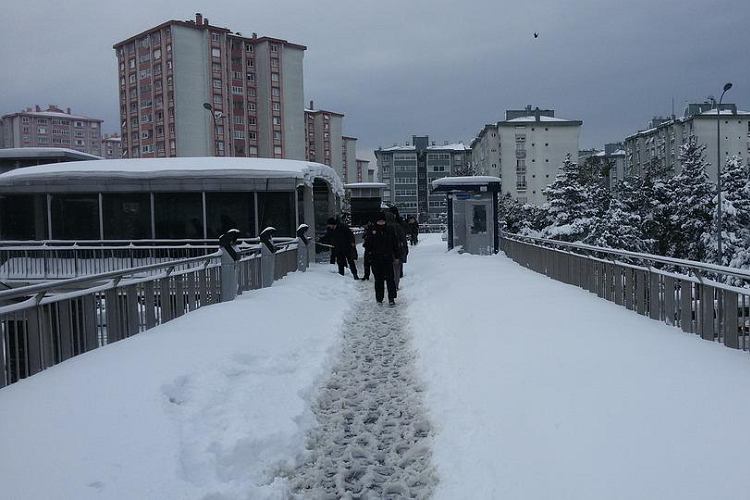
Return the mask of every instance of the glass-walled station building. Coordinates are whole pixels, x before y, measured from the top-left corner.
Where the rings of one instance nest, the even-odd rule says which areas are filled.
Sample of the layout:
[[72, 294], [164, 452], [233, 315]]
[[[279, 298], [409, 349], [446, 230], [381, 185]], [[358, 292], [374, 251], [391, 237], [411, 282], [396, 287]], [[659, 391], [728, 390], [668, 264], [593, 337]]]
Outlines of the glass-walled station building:
[[0, 240], [87, 240], [212, 239], [232, 228], [240, 229], [242, 237], [254, 237], [265, 227], [272, 226], [277, 229], [276, 236], [293, 236], [299, 223], [307, 223], [319, 233], [324, 232], [326, 218], [336, 215], [339, 201], [343, 195], [343, 185], [334, 170], [325, 165], [302, 161], [249, 158], [170, 158], [156, 159], [100, 160], [35, 166], [19, 169], [0, 175]]

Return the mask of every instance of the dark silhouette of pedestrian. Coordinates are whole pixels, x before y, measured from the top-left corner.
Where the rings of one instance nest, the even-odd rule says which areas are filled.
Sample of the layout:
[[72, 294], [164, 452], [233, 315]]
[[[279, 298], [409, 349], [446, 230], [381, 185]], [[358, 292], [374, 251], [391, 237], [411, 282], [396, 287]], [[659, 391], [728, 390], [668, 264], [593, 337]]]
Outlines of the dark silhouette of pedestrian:
[[398, 263], [400, 254], [399, 244], [393, 228], [386, 223], [386, 216], [383, 212], [376, 217], [376, 223], [369, 228], [365, 240], [365, 250], [366, 256], [369, 260], [375, 280], [376, 301], [381, 304], [384, 299], [386, 285], [387, 285], [389, 305], [394, 305], [397, 294], [396, 285], [394, 278], [394, 263]]
[[356, 257], [356, 245], [354, 235], [348, 225], [330, 217], [327, 222], [327, 226], [331, 231], [330, 240], [339, 270], [339, 274], [344, 275], [347, 263], [355, 280], [359, 279], [356, 265], [354, 261]]

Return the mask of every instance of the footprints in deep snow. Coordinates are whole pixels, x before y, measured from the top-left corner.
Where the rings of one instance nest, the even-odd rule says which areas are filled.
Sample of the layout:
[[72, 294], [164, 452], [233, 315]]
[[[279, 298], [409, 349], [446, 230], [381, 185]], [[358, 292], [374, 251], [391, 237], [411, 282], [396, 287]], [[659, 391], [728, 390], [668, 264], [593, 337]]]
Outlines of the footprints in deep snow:
[[413, 354], [400, 310], [404, 307], [403, 301], [395, 308], [375, 304], [369, 286], [345, 323], [341, 352], [330, 379], [323, 388], [313, 408], [319, 425], [311, 433], [308, 446], [310, 455], [305, 463], [300, 464], [291, 479], [294, 494], [303, 499], [337, 499], [428, 498], [438, 479], [430, 461], [431, 427], [423, 412], [422, 389], [414, 372]]

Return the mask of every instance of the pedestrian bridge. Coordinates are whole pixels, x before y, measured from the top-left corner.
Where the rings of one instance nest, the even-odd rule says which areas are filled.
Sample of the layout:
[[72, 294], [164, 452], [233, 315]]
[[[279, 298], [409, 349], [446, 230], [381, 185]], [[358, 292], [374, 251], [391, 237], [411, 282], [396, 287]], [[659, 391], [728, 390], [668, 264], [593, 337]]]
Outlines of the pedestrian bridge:
[[[241, 257], [239, 299], [221, 305], [221, 270], [216, 253], [78, 279], [76, 291], [63, 293], [48, 284], [0, 293], [5, 389], [0, 389], [0, 421], [25, 422], [23, 414], [39, 415], [27, 425], [0, 431], [0, 445], [37, 451], [61, 434], [77, 436], [70, 446], [46, 452], [39, 467], [67, 464], [41, 482], [23, 481], [24, 460], [0, 459], [0, 478], [17, 497], [43, 497], [61, 483], [69, 498], [87, 498], [116, 485], [121, 496], [143, 498], [174, 496], [297, 498], [358, 496], [376, 498], [741, 498], [745, 491], [735, 467], [712, 466], [709, 474], [694, 474], [706, 464], [743, 464], [750, 456], [748, 377], [750, 373], [748, 308], [750, 290], [737, 285], [749, 277], [744, 271], [574, 244], [505, 236], [502, 255], [485, 257], [447, 253], [438, 235], [428, 235], [410, 254], [395, 310], [376, 306], [370, 284], [342, 278], [321, 264], [304, 274], [295, 272], [297, 243], [290, 242], [275, 256], [278, 281], [270, 288], [258, 289], [260, 257], [250, 248]], [[86, 419], [66, 418], [82, 400], [74, 382], [83, 380], [89, 393], [114, 398], [119, 411], [138, 411], [139, 434], [160, 428], [160, 438], [114, 434], [106, 447], [96, 444], [114, 423], [109, 404], [85, 405]], [[152, 453], [163, 464], [153, 481], [132, 458]], [[53, 394], [62, 407], [50, 412], [38, 395]]]

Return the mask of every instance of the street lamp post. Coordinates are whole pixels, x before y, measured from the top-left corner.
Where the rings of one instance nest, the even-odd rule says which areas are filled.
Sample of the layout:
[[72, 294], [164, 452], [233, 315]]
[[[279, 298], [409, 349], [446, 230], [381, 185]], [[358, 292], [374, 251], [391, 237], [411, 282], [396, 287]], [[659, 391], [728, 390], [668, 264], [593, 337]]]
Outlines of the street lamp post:
[[721, 140], [720, 139], [721, 105], [725, 93], [732, 88], [732, 83], [726, 83], [723, 88], [717, 107], [717, 255], [718, 265], [723, 265], [723, 252], [722, 229], [722, 210], [721, 206], [722, 184]]
[[216, 120], [216, 115], [211, 104], [206, 101], [203, 105], [204, 108], [209, 111], [212, 118], [213, 123], [214, 127], [213, 132], [214, 130], [214, 156], [218, 156], [218, 128]]

